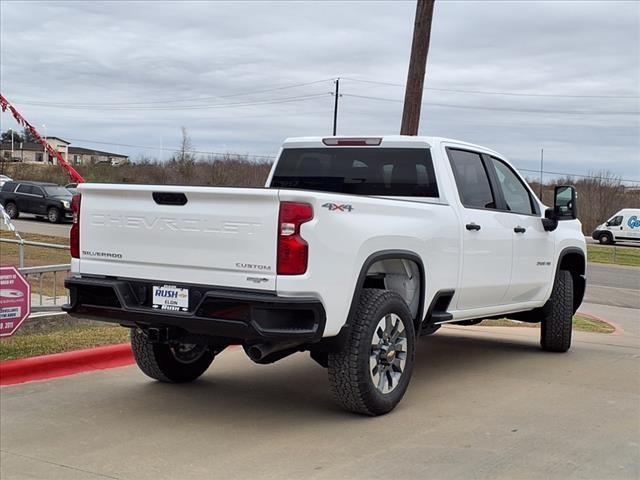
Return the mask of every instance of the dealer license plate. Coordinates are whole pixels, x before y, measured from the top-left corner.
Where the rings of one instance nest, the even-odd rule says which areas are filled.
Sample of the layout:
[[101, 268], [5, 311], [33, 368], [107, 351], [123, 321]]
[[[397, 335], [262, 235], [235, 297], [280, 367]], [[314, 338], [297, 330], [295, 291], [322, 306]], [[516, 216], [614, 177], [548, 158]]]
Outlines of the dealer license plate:
[[171, 285], [164, 285], [162, 286], [153, 286], [153, 295], [152, 304], [153, 308], [165, 310], [184, 311], [188, 311], [189, 303], [189, 292], [187, 288], [182, 288]]

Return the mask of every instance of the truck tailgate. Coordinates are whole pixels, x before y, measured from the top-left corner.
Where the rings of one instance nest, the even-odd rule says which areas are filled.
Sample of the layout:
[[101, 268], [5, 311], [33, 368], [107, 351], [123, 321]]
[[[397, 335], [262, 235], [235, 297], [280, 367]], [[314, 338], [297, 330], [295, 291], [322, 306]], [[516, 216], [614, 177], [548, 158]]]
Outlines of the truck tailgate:
[[196, 284], [269, 290], [276, 290], [277, 225], [279, 210], [278, 190], [264, 189], [133, 185], [81, 184], [79, 191], [82, 195], [80, 222], [80, 250], [79, 273], [152, 280], [170, 283]]

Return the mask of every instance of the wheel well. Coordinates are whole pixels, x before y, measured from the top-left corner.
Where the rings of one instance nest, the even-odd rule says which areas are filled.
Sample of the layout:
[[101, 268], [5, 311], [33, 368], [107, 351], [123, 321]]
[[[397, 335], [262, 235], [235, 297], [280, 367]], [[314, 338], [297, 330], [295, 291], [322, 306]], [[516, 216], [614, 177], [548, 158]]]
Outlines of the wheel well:
[[582, 302], [585, 293], [586, 283], [585, 275], [586, 271], [586, 264], [584, 255], [574, 250], [563, 255], [560, 260], [559, 269], [568, 271], [572, 274], [574, 288], [573, 289], [574, 293], [573, 304], [574, 314]]
[[394, 292], [400, 295], [408, 306], [417, 327], [419, 326], [421, 319], [420, 317], [423, 303], [423, 274], [421, 266], [417, 261], [411, 259], [401, 258], [383, 258], [375, 261], [369, 265], [365, 273], [363, 288], [375, 288], [382, 289]]

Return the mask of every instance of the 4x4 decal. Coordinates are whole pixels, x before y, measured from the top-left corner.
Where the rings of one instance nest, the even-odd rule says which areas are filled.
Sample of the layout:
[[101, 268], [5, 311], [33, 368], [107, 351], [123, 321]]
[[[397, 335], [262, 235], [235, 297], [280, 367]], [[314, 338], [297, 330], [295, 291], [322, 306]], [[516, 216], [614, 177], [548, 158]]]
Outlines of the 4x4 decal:
[[322, 208], [326, 208], [330, 211], [338, 211], [351, 212], [353, 209], [352, 205], [348, 204], [347, 204], [326, 203], [322, 205]]

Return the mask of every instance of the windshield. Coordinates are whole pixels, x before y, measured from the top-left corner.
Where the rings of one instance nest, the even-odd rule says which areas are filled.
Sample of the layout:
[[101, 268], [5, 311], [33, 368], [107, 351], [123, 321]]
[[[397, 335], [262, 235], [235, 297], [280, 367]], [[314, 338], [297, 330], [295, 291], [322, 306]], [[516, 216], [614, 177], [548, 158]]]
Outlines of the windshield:
[[428, 149], [400, 148], [365, 148], [316, 148], [284, 149], [278, 162], [271, 184], [273, 188], [301, 189], [361, 195], [439, 197], [431, 156]]
[[43, 187], [48, 197], [49, 196], [70, 196], [71, 194], [66, 188], [59, 186], [47, 186]]

